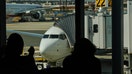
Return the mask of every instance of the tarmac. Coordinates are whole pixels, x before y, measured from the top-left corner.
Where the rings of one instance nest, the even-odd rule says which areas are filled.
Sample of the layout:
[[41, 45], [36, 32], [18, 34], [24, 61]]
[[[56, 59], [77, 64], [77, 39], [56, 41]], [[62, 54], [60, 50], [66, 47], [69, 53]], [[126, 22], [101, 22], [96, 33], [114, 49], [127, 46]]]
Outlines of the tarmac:
[[[6, 25], [6, 29], [9, 30], [14, 30], [28, 32], [35, 33], [44, 34], [46, 30], [50, 28], [52, 25], [53, 27], [54, 21], [50, 22], [21, 22], [7, 23]], [[21, 35], [24, 41], [24, 50], [26, 50], [31, 46], [35, 46], [33, 47], [37, 50], [39, 50], [39, 45], [41, 38], [33, 37], [25, 35]], [[8, 39], [8, 36], [12, 33], [10, 32], [6, 32], [7, 37]]]
[[52, 26], [53, 26], [54, 21], [52, 22], [20, 22], [10, 23], [6, 24], [6, 29], [9, 30], [46, 30]]

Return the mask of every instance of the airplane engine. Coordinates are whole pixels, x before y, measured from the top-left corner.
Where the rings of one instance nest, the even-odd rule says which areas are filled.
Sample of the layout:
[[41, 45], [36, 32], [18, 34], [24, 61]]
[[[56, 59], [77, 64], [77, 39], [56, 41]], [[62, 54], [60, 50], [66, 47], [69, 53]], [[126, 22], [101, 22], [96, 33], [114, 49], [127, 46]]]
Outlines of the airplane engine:
[[42, 13], [39, 11], [31, 11], [33, 12], [29, 12], [31, 13], [31, 17], [35, 19], [40, 19], [42, 17]]

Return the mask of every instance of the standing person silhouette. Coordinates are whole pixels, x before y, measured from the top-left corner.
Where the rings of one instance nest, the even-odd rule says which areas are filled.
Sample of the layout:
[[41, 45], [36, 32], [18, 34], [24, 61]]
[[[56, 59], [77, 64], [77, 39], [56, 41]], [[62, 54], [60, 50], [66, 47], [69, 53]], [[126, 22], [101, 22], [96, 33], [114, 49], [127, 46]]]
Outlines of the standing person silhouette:
[[29, 50], [28, 48], [29, 55], [27, 57], [27, 61], [28, 59], [27, 64], [28, 66], [29, 64], [29, 70], [30, 70], [32, 74], [34, 74], [38, 73], [38, 69], [35, 63], [34, 54], [35, 50], [33, 46], [30, 46]]
[[82, 39], [78, 40], [78, 42], [76, 42], [74, 46], [74, 50], [71, 55], [68, 56], [64, 59], [63, 64], [64, 72], [70, 74], [78, 73], [79, 74], [90, 74], [88, 73], [97, 74], [101, 74], [101, 63], [99, 59], [94, 56], [95, 51], [96, 53], [96, 48], [94, 44], [92, 42], [85, 38], [80, 38]]
[[[23, 52], [24, 42], [22, 38], [19, 34], [15, 33], [12, 33], [8, 38], [6, 47], [5, 52], [5, 58], [2, 60], [4, 60], [3, 63], [3, 67], [4, 69], [2, 70], [8, 70], [3, 72], [5, 72], [5, 74], [7, 73], [10, 74], [8, 73], [19, 74], [23, 74], [28, 73], [35, 74], [35, 71], [37, 71], [36, 67], [34, 67], [35, 63], [33, 59], [31, 59], [27, 56], [21, 56], [22, 52]], [[33, 63], [31, 63], [29, 62], [33, 61]]]

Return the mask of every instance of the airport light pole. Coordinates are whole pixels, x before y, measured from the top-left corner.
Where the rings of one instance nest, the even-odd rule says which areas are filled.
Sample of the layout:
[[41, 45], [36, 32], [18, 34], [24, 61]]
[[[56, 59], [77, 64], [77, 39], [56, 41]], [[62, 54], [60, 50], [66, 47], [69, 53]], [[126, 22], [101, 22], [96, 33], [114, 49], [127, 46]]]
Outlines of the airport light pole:
[[62, 0], [60, 0], [60, 11], [64, 10], [62, 8], [63, 4], [62, 6]]
[[2, 11], [0, 13], [0, 58], [3, 50], [1, 49], [6, 43], [6, 13], [5, 15], [6, 11], [5, 8], [6, 10], [5, 6], [6, 8], [6, 1], [4, 0], [0, 0], [0, 8]]
[[68, 9], [67, 8], [67, 0], [66, 0], [65, 11], [66, 13]]

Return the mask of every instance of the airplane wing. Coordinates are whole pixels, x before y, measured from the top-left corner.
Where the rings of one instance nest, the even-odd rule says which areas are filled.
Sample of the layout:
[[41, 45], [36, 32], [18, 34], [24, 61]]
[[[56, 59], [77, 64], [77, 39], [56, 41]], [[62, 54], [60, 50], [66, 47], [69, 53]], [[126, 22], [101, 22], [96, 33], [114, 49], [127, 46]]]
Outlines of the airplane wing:
[[13, 15], [22, 17], [25, 16], [30, 16], [35, 19], [40, 19], [45, 12], [46, 14], [46, 9], [44, 8], [36, 8], [34, 9], [28, 10], [16, 12], [16, 13]]
[[30, 36], [41, 38], [43, 37], [43, 34], [34, 33], [28, 32], [19, 31], [15, 30], [5, 30], [8, 32], [12, 33], [16, 33], [25, 35]]
[[49, 9], [47, 8], [34, 8], [36, 9], [27, 10], [16, 12], [15, 15], [17, 15], [21, 16], [23, 14], [31, 14], [33, 12], [41, 11], [39, 12], [44, 13], [46, 9]]

